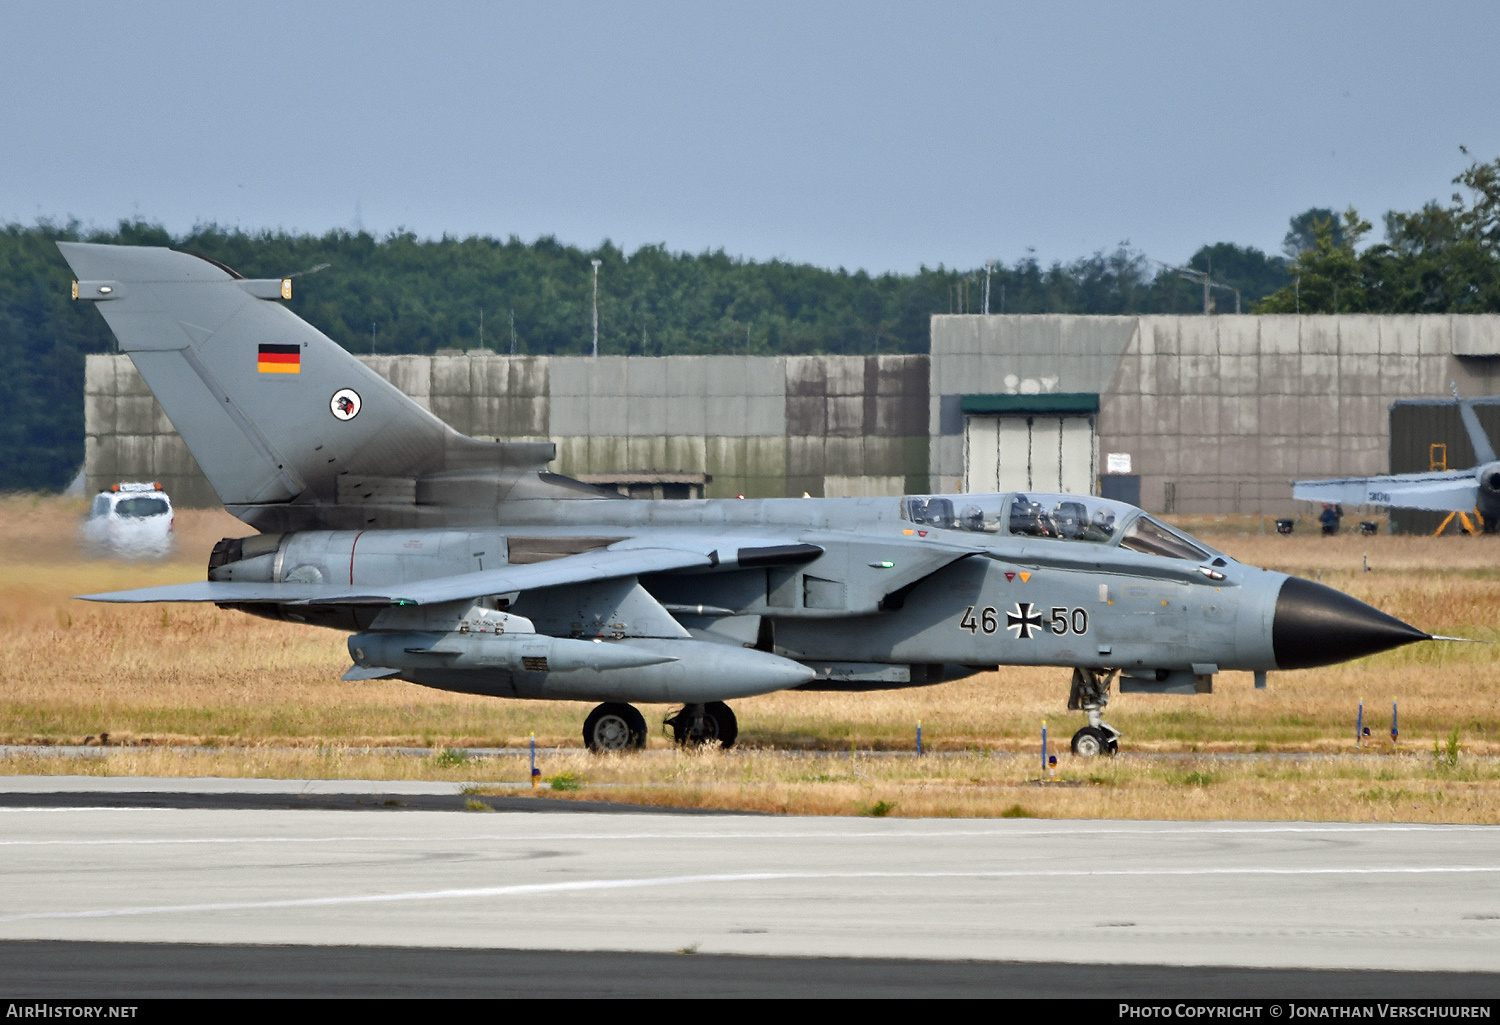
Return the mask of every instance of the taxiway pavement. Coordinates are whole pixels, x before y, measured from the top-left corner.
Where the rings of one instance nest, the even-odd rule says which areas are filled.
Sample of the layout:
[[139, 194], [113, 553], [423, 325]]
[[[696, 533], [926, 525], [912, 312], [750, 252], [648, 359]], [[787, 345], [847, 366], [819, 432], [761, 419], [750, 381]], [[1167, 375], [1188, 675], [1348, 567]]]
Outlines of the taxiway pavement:
[[[1500, 828], [1475, 826], [1009, 820], [934, 820], [583, 812], [568, 814], [403, 810], [384, 801], [425, 795], [457, 797], [457, 785], [288, 781], [159, 781], [44, 777], [0, 779], [0, 877], [5, 879], [0, 939], [399, 947], [715, 954], [1488, 973], [1500, 964]], [[370, 801], [357, 810], [213, 805], [213, 794], [284, 796], [301, 792], [353, 796]], [[107, 805], [110, 794], [178, 794], [173, 806]]]

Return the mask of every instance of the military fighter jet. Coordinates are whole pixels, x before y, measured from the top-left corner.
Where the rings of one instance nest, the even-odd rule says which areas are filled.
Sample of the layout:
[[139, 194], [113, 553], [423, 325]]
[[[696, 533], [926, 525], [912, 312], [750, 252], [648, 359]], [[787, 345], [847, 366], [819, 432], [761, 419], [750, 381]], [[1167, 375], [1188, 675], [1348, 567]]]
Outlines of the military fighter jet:
[[1473, 407], [1475, 400], [1460, 399], [1456, 384], [1450, 382], [1455, 401], [1478, 462], [1468, 470], [1444, 470], [1383, 476], [1293, 482], [1293, 495], [1296, 499], [1333, 504], [1367, 505], [1464, 514], [1477, 511], [1485, 533], [1494, 533], [1500, 525], [1500, 463]]
[[667, 722], [679, 743], [734, 743], [738, 725], [726, 701], [788, 688], [866, 690], [930, 685], [1013, 664], [1072, 669], [1069, 706], [1088, 715], [1071, 744], [1079, 755], [1113, 753], [1121, 735], [1101, 717], [1110, 690], [1204, 693], [1223, 669], [1264, 673], [1331, 664], [1429, 638], [1428, 634], [1324, 585], [1244, 565], [1134, 507], [1088, 496], [1056, 494], [963, 494], [878, 498], [658, 501], [626, 499], [547, 471], [552, 444], [481, 441], [460, 435], [277, 301], [290, 298], [291, 280], [248, 280], [208, 258], [161, 248], [62, 243], [78, 300], [95, 303], [228, 509], [260, 533], [216, 545], [203, 582], [84, 596], [106, 602], [195, 601], [349, 632], [350, 679], [395, 678], [434, 688], [506, 698], [597, 701], [582, 730], [592, 751], [641, 748], [648, 725], [632, 703], [668, 703], [682, 707]]

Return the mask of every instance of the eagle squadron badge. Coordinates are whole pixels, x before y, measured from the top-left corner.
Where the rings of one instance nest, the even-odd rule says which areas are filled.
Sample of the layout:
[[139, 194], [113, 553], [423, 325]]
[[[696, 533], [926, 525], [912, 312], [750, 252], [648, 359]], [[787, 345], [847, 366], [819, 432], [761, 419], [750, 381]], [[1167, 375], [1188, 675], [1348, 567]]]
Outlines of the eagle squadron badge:
[[358, 413], [361, 407], [361, 399], [357, 392], [349, 388], [343, 388], [336, 392], [332, 397], [330, 404], [331, 411], [336, 418], [342, 421], [352, 420]]

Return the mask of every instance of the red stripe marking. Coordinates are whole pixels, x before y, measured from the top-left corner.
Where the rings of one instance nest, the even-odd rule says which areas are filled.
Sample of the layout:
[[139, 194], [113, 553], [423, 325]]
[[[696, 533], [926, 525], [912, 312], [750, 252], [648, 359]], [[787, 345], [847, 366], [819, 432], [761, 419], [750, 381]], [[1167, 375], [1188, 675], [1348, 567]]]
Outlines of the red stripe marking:
[[296, 363], [300, 362], [300, 353], [260, 353], [258, 356], [258, 361], [264, 363]]
[[355, 537], [351, 545], [351, 551], [349, 571], [349, 582], [351, 586], [354, 584], [354, 562], [355, 550], [359, 539], [365, 531], [361, 530]]

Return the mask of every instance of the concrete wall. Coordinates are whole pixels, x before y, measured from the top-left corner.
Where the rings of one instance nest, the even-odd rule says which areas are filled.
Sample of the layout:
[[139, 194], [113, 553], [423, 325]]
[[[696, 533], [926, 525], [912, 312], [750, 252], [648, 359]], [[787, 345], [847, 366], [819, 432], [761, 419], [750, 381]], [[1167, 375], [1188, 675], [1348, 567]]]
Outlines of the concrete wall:
[[729, 497], [742, 493], [756, 498], [786, 495], [787, 439], [785, 368], [780, 361], [742, 357], [602, 357], [559, 357], [551, 359], [550, 431], [560, 450], [556, 468], [564, 474], [656, 469], [712, 474], [708, 497]]
[[1453, 379], [1466, 397], [1500, 392], [1500, 316], [1178, 316], [1108, 317], [933, 316], [930, 407], [932, 490], [956, 490], [963, 473], [962, 395], [1091, 392], [1101, 395], [1098, 429], [1101, 454], [1130, 453], [1146, 509], [1180, 513], [1303, 512], [1291, 498], [1291, 479], [1388, 473], [1389, 407], [1398, 398], [1444, 398]]
[[[1500, 316], [1172, 316], [1122, 317], [949, 315], [932, 317], [932, 355], [864, 357], [509, 357], [486, 353], [363, 358], [367, 364], [460, 431], [474, 436], [557, 442], [557, 471], [572, 474], [657, 470], [712, 474], [709, 497], [883, 494], [959, 490], [963, 471], [963, 395], [1080, 392], [1100, 395], [1099, 453], [1130, 453], [1147, 509], [1184, 513], [1297, 513], [1289, 488], [1291, 479], [1388, 472], [1389, 406], [1397, 399], [1446, 397], [1450, 378], [1466, 396], [1500, 394]], [[185, 507], [218, 502], [126, 356], [90, 356], [86, 376], [86, 474], [89, 488], [127, 479], [159, 479]]]
[[[927, 356], [836, 357], [822, 356], [779, 358], [726, 356], [636, 357], [512, 357], [478, 352], [429, 356], [360, 357], [367, 365], [461, 432], [478, 437], [553, 441], [559, 446], [554, 470], [567, 474], [657, 470], [711, 474], [708, 497], [895, 494], [924, 490], [929, 476], [927, 426], [929, 370]], [[126, 356], [90, 356], [86, 374], [86, 482], [93, 490], [120, 480], [158, 480], [183, 507], [218, 505], [217, 497]]]
[[187, 507], [200, 507], [220, 504], [197, 464], [126, 355], [92, 355], [87, 357], [85, 372], [85, 487], [88, 494], [120, 481], [159, 481], [173, 498], [174, 504]]

